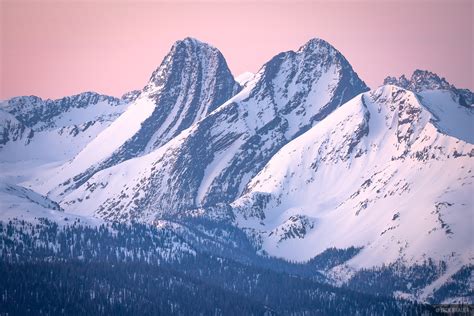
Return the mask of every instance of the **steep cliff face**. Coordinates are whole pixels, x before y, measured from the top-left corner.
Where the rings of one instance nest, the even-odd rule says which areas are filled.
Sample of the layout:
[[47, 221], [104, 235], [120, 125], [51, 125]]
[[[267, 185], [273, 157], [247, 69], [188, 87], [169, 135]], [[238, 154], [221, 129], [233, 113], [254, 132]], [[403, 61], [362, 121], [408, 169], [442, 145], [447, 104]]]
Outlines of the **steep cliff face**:
[[133, 100], [127, 112], [108, 129], [94, 140], [72, 161], [64, 166], [60, 176], [52, 181], [52, 186], [64, 183], [56, 192], [63, 192], [71, 190], [81, 185], [97, 172], [133, 158], [149, 153], [165, 144], [169, 141], [213, 111], [241, 89], [232, 76], [222, 55], [216, 48], [191, 38], [187, 38], [175, 43], [159, 67], [153, 73], [148, 83], [140, 93], [136, 92], [132, 95]]
[[234, 79], [223, 56], [216, 48], [192, 38], [187, 38], [175, 43], [157, 70], [153, 73], [147, 86], [143, 89], [142, 96], [154, 101], [155, 107], [151, 115], [143, 122], [139, 131], [130, 139], [123, 144], [105, 164], [113, 164], [151, 151], [163, 145], [182, 131], [203, 118], [234, 95], [240, 88]]
[[10, 141], [17, 141], [24, 138], [24, 136], [31, 135], [31, 130], [19, 121], [16, 117], [9, 113], [5, 111], [0, 109], [0, 127], [1, 125], [0, 134], [0, 149]]

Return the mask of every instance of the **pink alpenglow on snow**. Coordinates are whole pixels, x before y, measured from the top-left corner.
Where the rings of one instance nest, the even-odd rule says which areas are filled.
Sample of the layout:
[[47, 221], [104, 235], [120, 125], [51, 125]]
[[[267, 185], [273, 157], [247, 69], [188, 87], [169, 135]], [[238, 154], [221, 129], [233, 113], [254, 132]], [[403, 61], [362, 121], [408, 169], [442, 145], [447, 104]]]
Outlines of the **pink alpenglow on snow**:
[[297, 1], [226, 1], [222, 2], [204, 1], [189, 2], [175, 1], [61, 1], [3, 0], [0, 4], [0, 32], [1, 36], [0, 55], [0, 100], [20, 95], [37, 95], [44, 98], [56, 98], [86, 91], [92, 91], [117, 96], [134, 89], [142, 89], [152, 71], [156, 68], [175, 40], [190, 36], [209, 42], [221, 50], [235, 76], [247, 71], [256, 72], [266, 61], [279, 52], [299, 47], [310, 38], [323, 38], [339, 49], [350, 61], [361, 77], [372, 87], [380, 85], [386, 75], [400, 75], [418, 69], [427, 69], [446, 76], [455, 86], [473, 89], [473, 2], [469, 0], [434, 1]]

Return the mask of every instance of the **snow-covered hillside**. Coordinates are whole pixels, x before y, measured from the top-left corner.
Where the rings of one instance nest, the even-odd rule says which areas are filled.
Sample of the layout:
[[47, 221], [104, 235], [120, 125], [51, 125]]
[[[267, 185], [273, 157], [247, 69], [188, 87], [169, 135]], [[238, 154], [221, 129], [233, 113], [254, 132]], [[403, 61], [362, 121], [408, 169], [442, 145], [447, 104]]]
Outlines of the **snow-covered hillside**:
[[63, 224], [76, 220], [79, 220], [86, 224], [96, 225], [104, 222], [100, 218], [85, 217], [75, 214], [71, 214], [64, 211], [57, 202], [50, 200], [50, 199], [31, 190], [17, 185], [0, 182], [0, 221], [21, 220], [34, 223], [38, 222], [39, 219], [44, 218]]
[[232, 204], [238, 226], [260, 239], [262, 250], [271, 255], [304, 262], [331, 247], [341, 248], [362, 247], [361, 251], [342, 267], [335, 267], [337, 278], [342, 273], [349, 277], [352, 271], [400, 262], [405, 265], [422, 264], [429, 258], [436, 262], [446, 262], [447, 268], [443, 281], [474, 260], [472, 197], [474, 176], [473, 171], [474, 146], [437, 129], [435, 124], [443, 124], [459, 111], [456, 106], [449, 103], [437, 117], [433, 116], [414, 93], [392, 85], [387, 85], [358, 96], [335, 111], [319, 124], [281, 149], [249, 184], [243, 195]]
[[[473, 189], [472, 161], [474, 146], [438, 131], [431, 121], [433, 117], [412, 92], [388, 85], [358, 96], [334, 112], [322, 122], [281, 149], [248, 185], [243, 196], [233, 203], [239, 226], [259, 230], [266, 240], [263, 247], [268, 253], [294, 260], [306, 260], [329, 247], [346, 248], [350, 246], [364, 246], [364, 251], [357, 257], [361, 266], [386, 263], [396, 260], [402, 255], [408, 259], [420, 259], [427, 255], [450, 256], [453, 252], [467, 260], [474, 255], [470, 236], [470, 223], [462, 218], [472, 218], [470, 193]], [[304, 234], [289, 237], [284, 235], [285, 227], [297, 224], [304, 228]], [[447, 109], [445, 116], [450, 117]]]

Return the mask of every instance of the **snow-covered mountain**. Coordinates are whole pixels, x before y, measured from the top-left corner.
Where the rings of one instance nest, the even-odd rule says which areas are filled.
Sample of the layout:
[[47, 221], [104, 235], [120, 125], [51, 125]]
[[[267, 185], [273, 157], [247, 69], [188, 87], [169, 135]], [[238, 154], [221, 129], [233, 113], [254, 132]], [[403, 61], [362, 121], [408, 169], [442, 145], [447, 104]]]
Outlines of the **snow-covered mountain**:
[[243, 90], [200, 121], [158, 149], [146, 155], [100, 171], [74, 191], [61, 198], [65, 207], [78, 212], [94, 212], [98, 216], [116, 220], [137, 219], [153, 219], [157, 216], [231, 201], [238, 197], [247, 183], [281, 147], [322, 120], [343, 103], [367, 89], [344, 57], [333, 47], [323, 40], [313, 39], [296, 51], [281, 53], [265, 64], [253, 80]]
[[430, 111], [433, 116], [432, 121], [439, 130], [443, 132], [470, 143], [474, 143], [474, 126], [473, 121], [474, 93], [466, 89], [458, 89], [444, 78], [440, 78], [437, 74], [428, 71], [420, 70], [415, 70], [409, 81], [403, 74], [400, 78], [388, 77], [384, 80], [384, 84], [392, 84], [417, 93], [418, 98], [422, 100], [423, 105]]
[[[450, 256], [453, 252], [467, 260], [474, 255], [470, 237], [470, 223], [461, 219], [472, 217], [472, 207], [470, 193], [474, 189], [471, 174], [474, 146], [449, 135], [442, 134], [432, 122], [434, 118], [413, 92], [387, 84], [376, 90], [359, 95], [331, 114], [322, 122], [281, 149], [249, 184], [243, 195], [232, 204], [239, 226], [259, 230], [264, 238], [263, 249], [271, 254], [297, 260], [307, 260], [328, 247], [346, 248], [350, 246], [366, 247], [359, 257], [362, 262], [373, 264], [378, 260], [386, 263], [401, 257], [421, 259], [430, 254]], [[292, 227], [300, 227], [301, 233], [290, 236], [285, 233]], [[447, 108], [443, 116], [435, 118], [442, 121], [452, 113]], [[395, 243], [401, 247], [388, 247]]]
[[[472, 236], [472, 206], [474, 145], [444, 133], [454, 128], [451, 117], [457, 113], [457, 108], [449, 102], [436, 118], [413, 92], [391, 85], [386, 85], [375, 90], [359, 95], [335, 111], [319, 124], [282, 148], [247, 186], [242, 197], [231, 203], [238, 225], [260, 241], [262, 250], [271, 255], [299, 261], [308, 260], [328, 248], [363, 247], [362, 251], [343, 266], [355, 270], [399, 262], [410, 266], [430, 258], [448, 263], [447, 275], [451, 275], [474, 260], [474, 246]], [[440, 122], [448, 128], [441, 132], [435, 125]], [[473, 122], [473, 111], [464, 114]]]
[[[57, 100], [44, 100], [34, 97], [19, 97], [0, 103], [0, 197], [4, 211], [0, 215], [5, 218], [28, 213], [60, 220], [70, 216], [111, 221], [142, 221], [185, 235], [192, 235], [197, 247], [202, 234], [209, 244], [239, 244], [246, 235], [259, 253], [315, 265], [332, 282], [360, 289], [361, 284], [376, 284], [377, 273], [392, 276], [395, 285], [385, 293], [426, 300], [431, 297], [453, 298], [445, 286], [470, 283], [474, 253], [471, 227], [473, 222], [474, 94], [466, 89], [459, 89], [434, 73], [416, 70], [410, 79], [388, 77], [382, 86], [370, 91], [341, 53], [325, 41], [314, 38], [297, 50], [280, 53], [265, 64], [257, 74], [246, 73], [234, 79], [223, 56], [216, 48], [191, 38], [176, 42], [143, 89], [126, 93], [121, 99], [88, 93]], [[331, 257], [331, 263], [315, 264], [312, 259]], [[417, 279], [417, 284], [402, 278], [404, 274]], [[240, 241], [226, 239], [239, 235]]]
[[160, 147], [178, 135], [184, 130], [204, 118], [240, 90], [240, 86], [235, 82], [223, 56], [216, 48], [191, 38], [187, 38], [175, 43], [160, 65], [153, 73], [148, 83], [141, 92], [135, 92], [133, 100], [126, 112], [92, 141], [71, 161], [61, 167], [47, 184], [42, 184], [43, 190], [52, 188], [56, 185], [62, 184], [55, 190], [61, 194], [76, 188], [84, 183], [97, 172], [132, 158], [146, 154]]
[[70, 159], [76, 155], [93, 139], [127, 109], [128, 103], [124, 100], [91, 92], [86, 92], [80, 94], [55, 100], [46, 100], [33, 96], [16, 97], [5, 101], [0, 101], [0, 117], [2, 129], [2, 136], [0, 140], [1, 162], [15, 162], [25, 160], [62, 161]]
[[34, 177], [45, 177], [45, 172], [52, 166], [62, 163], [75, 156], [93, 139], [125, 111], [128, 105], [128, 100], [102, 95], [92, 92], [87, 92], [55, 100], [46, 100], [33, 96], [16, 97], [0, 103], [0, 219], [11, 219], [15, 218], [34, 222], [39, 218], [48, 218], [58, 222], [62, 222], [68, 219], [79, 218], [85, 223], [92, 223], [101, 222], [101, 219], [87, 218], [65, 212], [58, 203], [34, 191], [18, 184]]
[[449, 91], [456, 102], [461, 105], [469, 108], [474, 106], [474, 93], [467, 89], [458, 89], [444, 78], [439, 77], [438, 75], [432, 72], [424, 70], [415, 70], [409, 81], [403, 74], [398, 78], [390, 76], [384, 79], [384, 84], [391, 84], [419, 93], [430, 91]]

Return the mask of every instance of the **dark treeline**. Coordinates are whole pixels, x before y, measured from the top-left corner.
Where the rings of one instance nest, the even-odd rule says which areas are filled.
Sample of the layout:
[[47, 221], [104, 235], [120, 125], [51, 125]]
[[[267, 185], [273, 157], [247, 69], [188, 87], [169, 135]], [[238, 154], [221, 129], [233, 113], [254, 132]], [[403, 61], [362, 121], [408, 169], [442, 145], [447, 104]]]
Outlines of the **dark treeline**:
[[94, 262], [81, 262], [72, 260], [64, 262], [38, 262], [32, 263], [0, 264], [0, 274], [4, 277], [0, 285], [0, 314], [5, 313], [16, 315], [55, 315], [59, 314], [68, 315], [189, 315], [195, 314], [212, 315], [219, 311], [225, 311], [235, 315], [260, 314], [265, 313], [265, 307], [247, 298], [200, 281], [161, 266], [142, 263], [123, 263], [113, 264]]
[[[287, 272], [291, 263], [275, 265], [275, 270], [272, 264], [279, 261], [270, 259], [263, 265], [264, 259], [254, 264], [249, 259], [238, 261], [230, 250], [208, 251], [219, 249], [218, 243], [197, 250], [197, 243], [200, 239], [205, 245], [205, 238], [199, 234], [194, 234], [193, 239], [185, 238], [176, 231], [140, 224], [111, 224], [93, 227], [85, 226], [76, 221], [63, 227], [44, 219], [36, 224], [19, 221], [0, 224], [0, 244], [1, 250], [0, 273], [0, 313], [46, 315], [64, 314], [115, 315], [129, 314], [150, 315], [273, 315], [417, 315], [431, 308], [387, 297], [379, 297], [321, 283], [318, 279], [307, 277], [303, 274]], [[329, 250], [324, 256], [305, 265], [311, 268], [326, 268], [336, 264], [335, 255], [349, 257], [359, 249], [351, 249], [347, 251]], [[295, 271], [305, 271], [301, 265], [295, 265]], [[228, 252], [229, 256], [221, 255]]]
[[451, 280], [449, 280], [438, 289], [435, 292], [431, 301], [434, 303], [441, 302], [445, 299], [451, 297], [465, 297], [468, 301], [473, 302], [474, 300], [474, 287], [472, 283], [472, 275], [474, 275], [474, 265], [467, 265], [454, 274], [451, 278]]
[[391, 296], [394, 291], [399, 291], [407, 293], [419, 291], [433, 282], [443, 274], [446, 270], [446, 264], [442, 262], [438, 264], [429, 259], [423, 264], [417, 264], [408, 267], [397, 262], [392, 264], [370, 269], [363, 269], [356, 274], [348, 282], [347, 286], [357, 291], [377, 295]]

